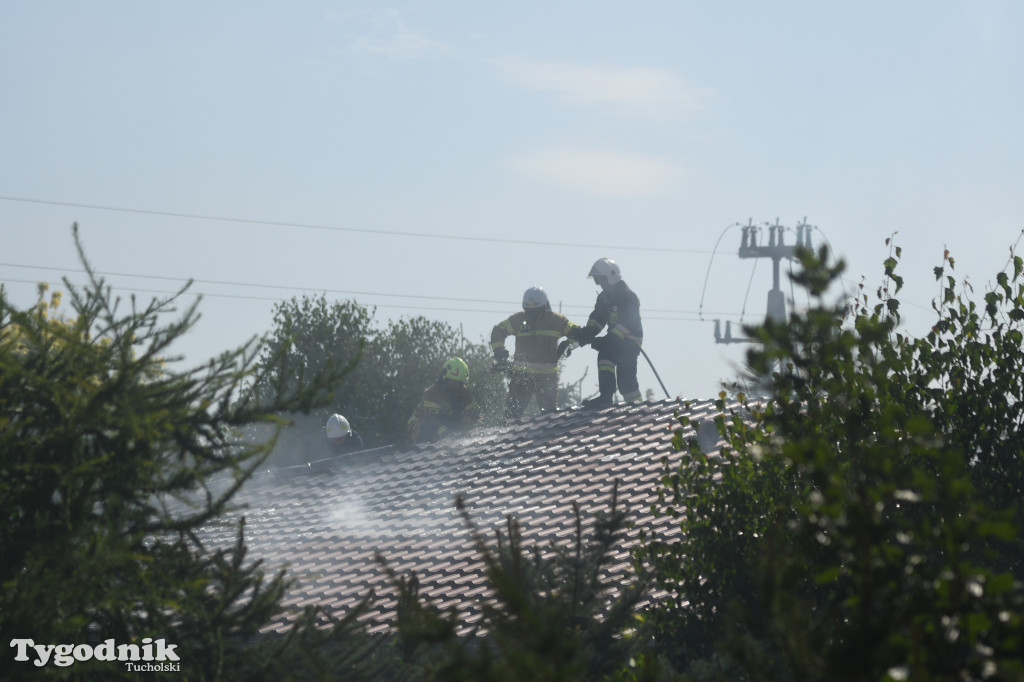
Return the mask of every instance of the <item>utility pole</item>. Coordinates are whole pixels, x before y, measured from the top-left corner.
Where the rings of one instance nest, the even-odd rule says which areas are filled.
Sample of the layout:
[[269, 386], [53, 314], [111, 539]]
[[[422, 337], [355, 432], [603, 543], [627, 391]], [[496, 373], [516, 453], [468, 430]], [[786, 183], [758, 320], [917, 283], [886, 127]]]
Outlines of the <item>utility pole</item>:
[[[795, 245], [786, 245], [784, 241], [785, 227], [778, 224], [778, 218], [774, 224], [768, 227], [769, 233], [768, 244], [757, 244], [759, 227], [752, 224], [752, 220], [748, 220], [748, 225], [742, 228], [742, 236], [738, 256], [743, 259], [756, 258], [771, 258], [773, 266], [773, 287], [768, 293], [767, 302], [766, 321], [785, 323], [787, 318], [785, 300], [780, 284], [780, 267], [782, 259], [795, 257], [796, 249], [800, 247], [811, 248], [810, 234], [812, 227], [806, 223], [806, 217], [796, 228], [797, 236]], [[726, 321], [726, 329], [724, 337], [720, 332], [720, 320], [715, 320], [715, 342], [721, 344], [752, 342], [749, 338], [732, 337], [730, 321]]]
[[731, 321], [727, 320], [726, 323], [724, 337], [721, 333], [720, 320], [716, 319], [715, 322], [715, 330], [714, 332], [716, 344], [723, 344], [744, 343], [749, 342], [752, 340], [742, 337], [733, 337], [731, 330]]

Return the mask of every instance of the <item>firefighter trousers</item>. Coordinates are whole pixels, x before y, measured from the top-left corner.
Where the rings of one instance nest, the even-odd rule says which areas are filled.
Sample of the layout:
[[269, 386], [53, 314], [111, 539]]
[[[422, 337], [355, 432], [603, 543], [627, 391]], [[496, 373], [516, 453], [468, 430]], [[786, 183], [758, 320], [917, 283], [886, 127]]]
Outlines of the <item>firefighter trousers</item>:
[[506, 419], [516, 419], [522, 416], [529, 404], [531, 398], [536, 398], [538, 409], [552, 411], [556, 409], [558, 378], [557, 373], [535, 373], [513, 370], [510, 374], [505, 415]]
[[600, 395], [611, 400], [617, 388], [623, 399], [628, 402], [640, 400], [641, 396], [637, 375], [638, 366], [639, 348], [628, 340], [622, 339], [608, 344], [598, 352], [598, 376]]

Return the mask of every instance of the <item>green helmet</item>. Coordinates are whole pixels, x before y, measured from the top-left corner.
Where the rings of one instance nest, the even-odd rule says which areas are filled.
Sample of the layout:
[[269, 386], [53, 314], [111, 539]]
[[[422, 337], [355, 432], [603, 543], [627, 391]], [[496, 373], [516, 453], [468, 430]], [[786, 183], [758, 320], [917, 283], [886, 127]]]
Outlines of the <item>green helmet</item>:
[[469, 374], [469, 369], [467, 363], [459, 357], [453, 357], [445, 363], [442, 373], [442, 378], [449, 379], [463, 383], [468, 382]]

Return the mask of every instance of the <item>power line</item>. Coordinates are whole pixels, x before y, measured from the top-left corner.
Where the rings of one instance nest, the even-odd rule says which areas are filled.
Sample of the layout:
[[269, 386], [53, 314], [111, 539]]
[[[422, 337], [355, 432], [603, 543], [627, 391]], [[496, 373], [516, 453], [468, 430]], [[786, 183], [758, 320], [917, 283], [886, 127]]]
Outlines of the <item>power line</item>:
[[[319, 291], [336, 294], [427, 299], [479, 303], [513, 304], [508, 301], [401, 294], [320, 288], [245, 282], [238, 282], [221, 280], [191, 279], [194, 283], [298, 291]], [[162, 280], [186, 283], [190, 278], [173, 277], [145, 274], [102, 271], [93, 271], [98, 275]], [[78, 273], [84, 273], [84, 269], [5, 263], [0, 263], [0, 267], [8, 267]]]
[[[507, 315], [510, 309], [506, 308], [499, 310], [482, 310], [475, 308], [458, 308], [400, 303], [367, 303], [367, 307], [384, 308], [395, 308], [399, 310], [438, 310], [444, 312], [462, 312]], [[244, 294], [224, 294], [194, 291], [185, 291], [184, 296], [201, 296], [205, 298], [226, 298], [250, 301], [269, 301], [275, 303], [283, 302], [288, 299], [266, 296], [248, 296]], [[131, 287], [116, 287], [112, 285], [111, 289], [115, 291], [125, 291], [134, 293], [161, 294], [168, 296], [174, 296], [182, 292], [159, 289], [139, 289]], [[708, 322], [697, 317], [667, 317], [645, 314], [644, 319], [660, 322]], [[38, 280], [20, 280], [7, 278], [1, 284], [8, 283], [38, 285], [42, 283]], [[444, 300], [462, 300], [476, 302], [472, 299], [440, 299]], [[736, 313], [722, 313], [722, 314], [736, 317]], [[679, 310], [679, 314], [686, 314], [691, 311]], [[380, 294], [384, 296], [399, 296], [399, 294]], [[45, 282], [51, 286], [57, 283]], [[565, 306], [569, 307], [584, 307], [582, 306]], [[418, 298], [413, 295], [409, 298]], [[509, 305], [518, 305], [517, 302]]]
[[[173, 296], [180, 293], [191, 296], [209, 298], [221, 298], [259, 301], [282, 302], [287, 299], [266, 296], [255, 296], [240, 294], [229, 294], [194, 291], [187, 291], [183, 292], [157, 289], [116, 286], [111, 285], [111, 290], [169, 295]], [[473, 313], [477, 312], [501, 314], [502, 311], [459, 309], [401, 304], [372, 304], [374, 307], [425, 310], [434, 310], [454, 312], [466, 312]], [[8, 282], [31, 284], [39, 284], [39, 280], [15, 279], [8, 278], [3, 281]], [[46, 282], [49, 286], [55, 283]]]
[[[350, 232], [379, 235], [458, 240], [523, 245], [634, 251], [665, 253], [711, 254], [713, 259], [715, 250], [640, 247], [636, 246], [589, 244], [532, 240], [521, 240], [385, 230], [251, 219], [130, 208], [0, 195], [0, 200], [25, 203], [69, 207], [190, 219], [253, 224], [270, 226]], [[330, 293], [345, 293], [355, 295], [393, 296], [405, 298], [433, 298], [422, 296], [366, 292], [349, 292], [321, 289]], [[197, 282], [286, 289], [309, 290], [298, 287], [192, 280]], [[447, 300], [486, 303], [507, 303], [503, 301], [494, 301], [435, 297], [439, 300]], [[647, 309], [652, 312], [692, 314], [693, 311]], [[736, 313], [699, 311], [695, 314], [732, 316]], [[903, 301], [906, 305], [924, 310], [932, 308], [911, 302]], [[269, 298], [233, 296], [237, 298], [255, 298], [261, 300], [282, 300]], [[204, 294], [209, 296], [232, 297], [225, 294]], [[856, 283], [846, 278], [842, 278], [843, 283]], [[588, 306], [566, 305], [571, 308], [583, 308]], [[25, 266], [13, 265], [10, 267], [37, 267], [44, 269], [40, 266]], [[149, 277], [146, 275], [122, 275], [134, 277]], [[451, 310], [444, 308], [421, 308], [426, 309]], [[382, 305], [379, 307], [400, 307]], [[172, 280], [176, 278], [159, 278]]]
[[16, 202], [69, 207], [189, 219], [251, 224], [270, 226], [360, 233], [378, 235], [469, 241], [552, 247], [559, 247], [648, 252], [705, 254], [710, 252], [705, 250], [617, 245], [589, 244], [535, 240], [520, 240], [516, 239], [388, 230], [382, 230], [318, 224], [277, 221], [197, 214], [110, 206], [19, 197], [0, 196], [0, 200]]
[[[194, 283], [281, 290], [302, 291], [306, 292], [313, 291], [335, 294], [416, 299], [481, 304], [497, 304], [507, 306], [519, 306], [519, 301], [433, 296], [417, 294], [403, 294], [320, 288], [218, 280], [192, 279]], [[186, 278], [133, 273], [102, 271], [93, 271], [98, 275], [163, 280], [183, 283], [190, 280]], [[31, 265], [0, 262], [0, 267], [43, 270], [81, 274], [86, 270], [77, 268]], [[646, 308], [646, 312], [684, 315], [697, 314], [697, 311], [670, 309]], [[211, 296], [232, 297], [275, 301], [284, 299], [276, 298], [221, 294], [203, 294]], [[563, 307], [577, 309], [590, 309], [591, 305], [565, 304]], [[149, 293], [172, 293], [170, 292], [155, 292], [148, 290], [139, 290]], [[708, 314], [732, 314], [712, 312]], [[449, 310], [444, 308], [436, 309]]]

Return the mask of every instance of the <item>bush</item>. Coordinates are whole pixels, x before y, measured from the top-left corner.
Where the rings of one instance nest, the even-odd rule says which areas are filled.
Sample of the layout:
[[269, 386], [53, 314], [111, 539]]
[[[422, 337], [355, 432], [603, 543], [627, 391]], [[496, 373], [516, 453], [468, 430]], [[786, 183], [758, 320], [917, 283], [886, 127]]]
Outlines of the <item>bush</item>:
[[[738, 668], [745, 679], [863, 680], [870, 679], [1021, 679], [1022, 621], [1020, 481], [1024, 468], [1020, 447], [1021, 334], [1024, 306], [1021, 259], [1013, 256], [1013, 275], [1001, 273], [982, 313], [959, 293], [951, 276], [935, 309], [939, 319], [928, 336], [914, 340], [897, 331], [901, 279], [895, 272], [900, 252], [885, 262], [885, 279], [874, 306], [863, 293], [850, 307], [828, 305], [824, 295], [843, 267], [829, 264], [825, 254], [800, 253], [803, 271], [793, 278], [813, 297], [814, 305], [785, 324], [768, 324], [747, 330], [763, 344], [747, 358], [756, 375], [773, 374], [772, 395], [762, 402], [740, 396], [743, 408], [720, 416], [717, 422], [728, 443], [719, 457], [709, 458], [677, 430], [676, 445], [693, 449], [693, 460], [664, 473], [661, 512], [678, 517], [685, 539], [673, 544], [649, 537], [637, 559], [651, 562], [659, 584], [673, 595], [651, 617], [662, 650], [679, 652], [675, 664], [703, 676], [716, 660]], [[949, 257], [937, 277], [954, 266]]]
[[[590, 533], [584, 531], [579, 509], [573, 504], [576, 526], [573, 545], [525, 548], [515, 518], [509, 517], [505, 534], [495, 532], [496, 542], [490, 545], [471, 521], [460, 500], [455, 503], [468, 526], [481, 559], [492, 595], [479, 601], [484, 619], [463, 639], [456, 635], [460, 623], [454, 610], [444, 614], [418, 596], [416, 578], [391, 575], [400, 595], [398, 629], [408, 648], [424, 664], [427, 680], [562, 682], [609, 679], [627, 666], [638, 643], [634, 635], [636, 604], [646, 595], [649, 584], [644, 576], [604, 575], [615, 543], [620, 540], [627, 523], [627, 512], [619, 507], [614, 489], [607, 512], [596, 515]], [[641, 679], [648, 679], [657, 667], [652, 663], [641, 665]]]
[[[146, 305], [115, 300], [81, 255], [90, 279], [82, 290], [65, 281], [72, 313], [61, 317], [58, 297], [41, 288], [39, 303], [25, 311], [13, 307], [0, 288], [0, 526], [0, 568], [0, 641], [29, 638], [38, 644], [96, 645], [112, 638], [119, 644], [138, 644], [148, 637], [175, 646], [185, 678], [210, 680], [259, 676], [270, 662], [256, 655], [259, 629], [281, 610], [280, 599], [288, 584], [283, 572], [267, 578], [258, 562], [246, 562], [241, 528], [236, 546], [207, 552], [193, 531], [219, 516], [233, 495], [265, 457], [272, 443], [242, 445], [238, 430], [253, 423], [279, 423], [273, 412], [309, 410], [343, 374], [343, 368], [326, 365], [300, 388], [278, 394], [269, 404], [256, 400], [244, 387], [252, 381], [257, 349], [253, 344], [223, 354], [194, 370], [174, 372], [169, 349], [196, 321], [196, 304], [168, 323], [177, 299], [155, 300]], [[136, 678], [123, 664], [94, 660], [40, 670], [31, 662], [15, 662], [13, 650], [0, 661], [0, 679], [35, 678], [42, 672], [69, 679]], [[214, 476], [229, 482], [224, 486], [209, 485]]]
[[287, 430], [273, 459], [282, 465], [309, 461], [309, 451], [322, 446], [322, 428], [329, 413], [342, 413], [364, 438], [367, 447], [404, 443], [406, 424], [421, 397], [422, 391], [436, 380], [446, 359], [459, 355], [470, 365], [470, 386], [482, 410], [484, 424], [496, 424], [503, 413], [504, 389], [502, 374], [491, 373], [491, 350], [482, 342], [474, 344], [464, 339], [460, 331], [449, 324], [416, 317], [390, 321], [381, 327], [374, 323], [374, 311], [351, 301], [328, 302], [324, 295], [290, 300], [275, 306], [274, 327], [268, 336], [258, 365], [262, 371], [253, 388], [259, 397], [270, 400], [295, 389], [305, 377], [330, 363], [346, 363], [352, 370], [332, 386], [326, 406], [311, 419], [301, 420], [302, 430]]

